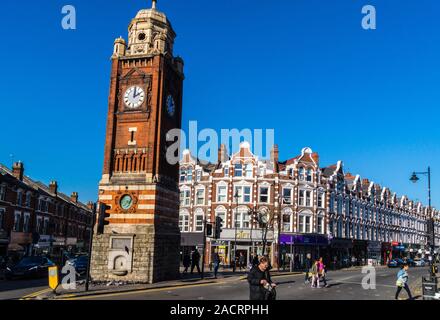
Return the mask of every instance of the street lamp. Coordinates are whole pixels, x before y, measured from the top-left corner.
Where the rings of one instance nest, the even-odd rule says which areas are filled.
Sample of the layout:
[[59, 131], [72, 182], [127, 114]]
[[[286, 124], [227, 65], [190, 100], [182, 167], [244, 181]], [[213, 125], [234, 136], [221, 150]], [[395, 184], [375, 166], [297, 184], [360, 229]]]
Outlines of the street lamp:
[[412, 176], [410, 177], [410, 181], [414, 183], [416, 183], [421, 179], [417, 176], [420, 175], [424, 175], [428, 177], [428, 208], [430, 217], [429, 218], [430, 230], [427, 232], [431, 231], [431, 237], [432, 237], [430, 242], [431, 246], [430, 251], [431, 249], [431, 273], [434, 277], [435, 276], [434, 265], [434, 259], [433, 255], [435, 250], [435, 231], [434, 218], [432, 215], [431, 193], [431, 170], [429, 166], [427, 172], [413, 172]]
[[235, 229], [235, 236], [234, 247], [233, 262], [233, 271], [235, 274], [236, 268], [236, 253], [237, 235], [237, 225], [238, 207], [239, 198], [238, 187], [235, 192], [234, 199], [235, 197], [236, 203], [236, 211], [234, 219]]

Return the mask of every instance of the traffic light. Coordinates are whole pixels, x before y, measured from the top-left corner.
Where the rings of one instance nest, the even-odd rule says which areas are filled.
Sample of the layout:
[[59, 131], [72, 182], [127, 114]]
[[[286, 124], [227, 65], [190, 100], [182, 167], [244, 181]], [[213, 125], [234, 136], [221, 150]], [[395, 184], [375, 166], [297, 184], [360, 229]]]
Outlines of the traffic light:
[[213, 225], [211, 223], [207, 223], [206, 226], [206, 236], [208, 237], [212, 237], [213, 235]]
[[223, 225], [223, 219], [220, 217], [216, 217], [215, 232], [215, 238], [218, 239], [219, 239], [222, 231]]
[[104, 232], [104, 227], [110, 223], [107, 220], [107, 219], [110, 215], [107, 211], [111, 209], [111, 207], [103, 203], [101, 203], [99, 209], [99, 215], [97, 229], [97, 234], [103, 234]]

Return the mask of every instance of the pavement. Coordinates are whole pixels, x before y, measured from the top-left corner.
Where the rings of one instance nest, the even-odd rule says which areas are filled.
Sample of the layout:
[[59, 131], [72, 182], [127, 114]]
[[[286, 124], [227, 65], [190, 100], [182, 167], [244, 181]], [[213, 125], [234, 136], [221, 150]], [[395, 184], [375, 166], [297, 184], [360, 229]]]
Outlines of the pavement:
[[[75, 290], [66, 290], [59, 288], [56, 295], [47, 287], [47, 279], [6, 281], [0, 281], [0, 299], [42, 300], [46, 299], [69, 300], [248, 300], [249, 290], [245, 272], [235, 273], [225, 270], [219, 274], [218, 280], [214, 278], [209, 271], [203, 281], [198, 275], [187, 275], [179, 280], [147, 285], [98, 285], [90, 286], [90, 292], [84, 292], [84, 284], [79, 284]], [[356, 267], [337, 271], [330, 271], [327, 276], [329, 288], [311, 289], [309, 284], [304, 284], [304, 273], [272, 272], [272, 278], [277, 284], [277, 300], [394, 300], [396, 276], [398, 269], [390, 269], [386, 267], [376, 267], [376, 288], [367, 290], [362, 287], [362, 279], [366, 276], [360, 267]], [[414, 296], [421, 300], [421, 279], [428, 274], [428, 268], [411, 268], [409, 272], [410, 276], [410, 286]], [[402, 291], [401, 297], [406, 299], [406, 292]]]

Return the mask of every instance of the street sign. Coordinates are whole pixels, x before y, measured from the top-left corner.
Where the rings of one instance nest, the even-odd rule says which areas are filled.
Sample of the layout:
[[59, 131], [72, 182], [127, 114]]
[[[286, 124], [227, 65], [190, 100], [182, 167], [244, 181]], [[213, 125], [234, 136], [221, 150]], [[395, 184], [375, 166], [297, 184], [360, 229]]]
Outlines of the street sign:
[[56, 266], [52, 267], [51, 266], [48, 270], [49, 286], [49, 287], [54, 290], [57, 288], [57, 287], [59, 283], [58, 274], [58, 267]]

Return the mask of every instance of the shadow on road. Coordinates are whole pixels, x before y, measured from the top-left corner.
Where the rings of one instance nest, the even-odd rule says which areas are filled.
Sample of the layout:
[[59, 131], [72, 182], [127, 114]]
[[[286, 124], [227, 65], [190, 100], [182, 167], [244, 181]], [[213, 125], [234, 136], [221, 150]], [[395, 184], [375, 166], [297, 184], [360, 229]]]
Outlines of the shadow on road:
[[48, 282], [49, 281], [45, 278], [41, 278], [43, 279], [22, 279], [8, 280], [4, 280], [0, 281], [0, 292], [4, 292], [8, 291], [17, 290], [23, 289], [36, 288], [44, 286], [47, 286]]

